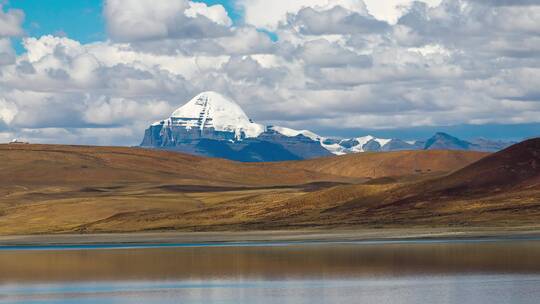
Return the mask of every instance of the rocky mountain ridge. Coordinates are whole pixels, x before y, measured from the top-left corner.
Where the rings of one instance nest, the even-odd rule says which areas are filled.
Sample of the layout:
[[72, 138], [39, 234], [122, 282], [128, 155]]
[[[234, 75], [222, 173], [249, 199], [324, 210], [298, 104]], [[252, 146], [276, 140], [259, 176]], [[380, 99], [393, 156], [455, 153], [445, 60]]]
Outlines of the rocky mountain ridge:
[[494, 152], [505, 148], [511, 144], [483, 139], [472, 142], [465, 141], [445, 133], [438, 133], [425, 141], [405, 141], [397, 138], [389, 139], [378, 138], [371, 135], [348, 139], [322, 137], [308, 130], [299, 130], [278, 126], [266, 126], [253, 122], [237, 103], [216, 92], [203, 92], [178, 109], [168, 118], [153, 124], [146, 130], [141, 146], [144, 147], [178, 151], [197, 155], [224, 158], [237, 161], [251, 162], [297, 160], [336, 155], [366, 152], [380, 152], [410, 150], [464, 150]]

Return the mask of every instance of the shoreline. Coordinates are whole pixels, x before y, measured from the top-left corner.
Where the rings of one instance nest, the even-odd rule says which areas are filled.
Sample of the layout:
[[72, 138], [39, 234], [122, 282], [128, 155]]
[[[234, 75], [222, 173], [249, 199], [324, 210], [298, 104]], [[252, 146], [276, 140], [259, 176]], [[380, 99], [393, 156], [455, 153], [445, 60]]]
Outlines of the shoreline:
[[528, 240], [540, 240], [540, 227], [528, 227], [498, 228], [489, 227], [468, 229], [458, 228], [398, 228], [376, 229], [338, 230], [291, 230], [269, 231], [231, 232], [149, 232], [94, 234], [13, 235], [9, 236], [0, 236], [0, 250], [4, 249], [32, 247], [32, 249], [62, 247], [82, 249], [102, 246], [103, 249], [126, 248], [151, 248], [160, 245], [164, 247], [224, 246], [237, 246], [256, 245], [260, 246], [329, 243], [372, 243], [377, 242], [384, 243], [442, 241], [440, 242], [461, 241], [505, 241]]

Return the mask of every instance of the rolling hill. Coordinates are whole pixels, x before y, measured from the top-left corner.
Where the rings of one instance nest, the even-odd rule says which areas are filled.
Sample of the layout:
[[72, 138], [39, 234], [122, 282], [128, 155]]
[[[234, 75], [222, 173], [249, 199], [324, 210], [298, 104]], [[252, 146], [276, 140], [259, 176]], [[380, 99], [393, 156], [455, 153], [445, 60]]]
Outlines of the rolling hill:
[[[333, 206], [330, 201], [323, 203], [323, 207], [318, 209], [317, 213], [306, 216], [300, 211], [295, 219], [277, 214], [263, 220], [284, 224], [289, 221], [300, 224], [304, 221], [308, 223], [324, 222], [328, 225], [399, 226], [403, 225], [438, 226], [499, 226], [536, 225], [540, 217], [540, 139], [536, 138], [517, 144], [497, 153], [488, 156], [466, 167], [444, 176], [416, 182], [392, 186], [375, 192], [360, 193], [354, 198]], [[357, 189], [367, 185], [357, 185], [352, 187]], [[290, 205], [296, 205], [293, 201]]]
[[436, 150], [420, 151], [374, 152], [367, 152], [360, 154], [350, 154], [337, 157], [330, 157], [289, 163], [287, 166], [301, 170], [305, 170], [327, 174], [361, 178], [369, 178], [396, 177], [405, 176], [447, 173], [460, 168], [467, 164], [470, 164], [489, 154], [481, 152], [468, 152]]
[[[519, 145], [494, 155], [463, 151], [410, 151], [356, 154], [282, 163], [242, 163], [219, 159], [206, 158], [171, 152], [133, 148], [47, 145], [0, 145], [0, 234], [115, 232], [181, 230], [291, 229], [305, 227], [340, 227], [410, 225], [454, 225], [460, 214], [469, 214], [461, 200], [470, 202], [470, 189], [484, 187], [473, 182], [467, 191], [455, 197], [448, 196], [445, 189], [461, 185], [459, 181], [474, 179], [474, 174], [486, 174], [501, 184], [507, 177], [516, 182], [523, 196], [521, 201], [529, 202], [537, 184], [537, 171], [521, 172], [530, 165], [536, 168], [537, 147], [526, 142], [526, 149]], [[498, 178], [490, 170], [494, 167], [505, 169], [509, 175]], [[510, 195], [516, 188], [501, 188], [500, 195]], [[489, 193], [496, 188], [495, 182], [487, 182]], [[486, 192], [477, 191], [474, 197], [487, 198]], [[521, 165], [515, 167], [515, 160]]]
[[291, 170], [286, 167], [261, 164], [257, 165], [240, 163], [219, 159], [199, 157], [181, 153], [135, 148], [49, 145], [17, 145], [0, 145], [0, 170], [1, 186], [14, 185], [29, 187], [44, 185], [69, 185], [78, 186], [99, 185], [108, 186], [119, 184], [139, 183], [196, 185], [233, 186], [237, 185], [246, 186], [299, 184], [339, 178], [302, 170]]

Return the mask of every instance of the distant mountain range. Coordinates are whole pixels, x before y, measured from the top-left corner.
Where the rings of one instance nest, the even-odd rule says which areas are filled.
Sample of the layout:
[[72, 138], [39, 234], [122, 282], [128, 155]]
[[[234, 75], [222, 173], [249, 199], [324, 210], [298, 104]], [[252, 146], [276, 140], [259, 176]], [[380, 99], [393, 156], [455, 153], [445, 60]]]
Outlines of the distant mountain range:
[[504, 149], [514, 143], [483, 139], [465, 141], [445, 133], [438, 133], [424, 141], [406, 141], [399, 139], [385, 139], [368, 136], [353, 138], [326, 138], [307, 130], [298, 130], [277, 126], [265, 126], [252, 121], [237, 103], [216, 92], [205, 92], [198, 95], [177, 110], [167, 119], [154, 123], [146, 130], [141, 146], [151, 148], [179, 151], [197, 155], [224, 158], [232, 160], [247, 162], [298, 160], [335, 155], [365, 152], [414, 150], [460, 150], [494, 152]]

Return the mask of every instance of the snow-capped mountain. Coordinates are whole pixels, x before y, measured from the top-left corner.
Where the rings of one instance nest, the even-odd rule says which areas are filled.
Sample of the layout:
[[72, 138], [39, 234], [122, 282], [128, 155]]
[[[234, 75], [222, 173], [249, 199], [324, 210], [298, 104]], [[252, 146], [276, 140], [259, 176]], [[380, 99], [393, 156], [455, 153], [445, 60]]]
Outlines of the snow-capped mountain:
[[508, 144], [484, 140], [472, 143], [461, 140], [444, 133], [438, 133], [426, 141], [411, 141], [407, 142], [399, 139], [385, 139], [372, 136], [365, 136], [347, 139], [322, 137], [308, 130], [299, 130], [278, 126], [267, 126], [253, 122], [236, 102], [216, 92], [203, 92], [173, 112], [170, 117], [152, 124], [146, 131], [141, 146], [155, 148], [172, 150], [207, 156], [224, 158], [241, 161], [269, 161], [296, 160], [333, 155], [367, 152], [432, 149], [455, 149], [489, 151], [504, 148]]
[[172, 113], [171, 117], [163, 122], [170, 125], [185, 127], [187, 129], [195, 129], [201, 131], [212, 128], [216, 131], [234, 133], [236, 139], [242, 139], [248, 137], [256, 137], [265, 131], [265, 127], [259, 124], [253, 123], [238, 104], [215, 92], [205, 92], [196, 96], [190, 101]]
[[292, 129], [276, 126], [266, 126], [255, 123], [248, 117], [238, 104], [226, 97], [216, 92], [203, 92], [172, 113], [170, 117], [152, 124], [146, 131], [141, 146], [173, 150], [202, 155], [242, 161], [262, 161], [295, 160], [331, 155], [329, 151], [323, 148], [317, 135], [308, 131], [297, 131]]
[[312, 139], [314, 141], [318, 141], [318, 142], [324, 139], [324, 138], [308, 130], [295, 130], [290, 128], [275, 126], [269, 126], [268, 129], [273, 130], [285, 136], [291, 137], [295, 137], [301, 135], [308, 138]]
[[269, 128], [285, 136], [294, 137], [301, 135], [309, 138], [320, 143], [323, 148], [336, 155], [341, 155], [353, 153], [367, 152], [386, 151], [409, 150], [422, 149], [424, 143], [415, 141], [411, 142], [406, 142], [399, 139], [389, 139], [377, 138], [371, 135], [348, 139], [344, 139], [326, 138], [316, 134], [308, 130], [295, 130], [290, 128], [271, 126]]
[[321, 141], [321, 145], [328, 150], [337, 155], [340, 155], [352, 153], [368, 152], [387, 151], [410, 150], [418, 149], [419, 148], [415, 142], [408, 143], [399, 139], [387, 139], [379, 138], [370, 135], [361, 137], [348, 139], [336, 139], [326, 138]]

